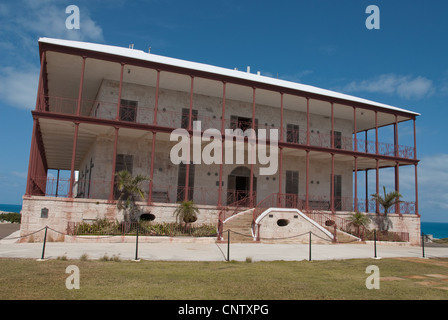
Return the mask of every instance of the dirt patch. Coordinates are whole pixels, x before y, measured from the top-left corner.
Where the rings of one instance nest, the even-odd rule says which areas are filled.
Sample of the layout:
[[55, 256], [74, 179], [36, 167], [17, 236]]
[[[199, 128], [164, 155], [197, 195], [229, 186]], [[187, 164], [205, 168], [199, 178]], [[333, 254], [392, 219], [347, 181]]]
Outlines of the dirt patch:
[[8, 236], [14, 232], [19, 230], [20, 228], [20, 224], [16, 223], [0, 223], [0, 239], [2, 239]]

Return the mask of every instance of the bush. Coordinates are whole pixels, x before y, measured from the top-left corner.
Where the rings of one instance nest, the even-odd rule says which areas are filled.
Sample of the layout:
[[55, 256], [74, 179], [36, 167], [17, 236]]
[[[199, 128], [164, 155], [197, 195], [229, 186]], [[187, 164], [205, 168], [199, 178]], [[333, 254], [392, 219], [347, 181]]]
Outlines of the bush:
[[0, 214], [0, 221], [5, 221], [13, 223], [21, 223], [21, 214], [19, 213], [15, 213], [7, 212], [9, 213], [4, 213]]
[[98, 219], [91, 223], [85, 222], [81, 222], [75, 226], [73, 234], [78, 235], [121, 235], [125, 234], [130, 235], [136, 235], [137, 227], [139, 228], [139, 235], [156, 236], [183, 236], [206, 237], [217, 236], [216, 226], [212, 224], [194, 225], [189, 226], [186, 228], [178, 223], [168, 223], [166, 222], [156, 223], [149, 221], [141, 221], [137, 223], [120, 222], [116, 221], [110, 221], [106, 219]]

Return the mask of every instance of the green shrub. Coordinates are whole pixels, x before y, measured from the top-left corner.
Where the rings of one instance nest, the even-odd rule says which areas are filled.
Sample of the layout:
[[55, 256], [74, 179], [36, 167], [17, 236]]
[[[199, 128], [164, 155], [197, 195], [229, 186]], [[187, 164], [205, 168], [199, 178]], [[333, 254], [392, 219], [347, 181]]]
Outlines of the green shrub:
[[21, 223], [21, 215], [20, 213], [16, 213], [8, 212], [9, 213], [4, 213], [0, 214], [0, 221], [5, 221], [13, 223]]

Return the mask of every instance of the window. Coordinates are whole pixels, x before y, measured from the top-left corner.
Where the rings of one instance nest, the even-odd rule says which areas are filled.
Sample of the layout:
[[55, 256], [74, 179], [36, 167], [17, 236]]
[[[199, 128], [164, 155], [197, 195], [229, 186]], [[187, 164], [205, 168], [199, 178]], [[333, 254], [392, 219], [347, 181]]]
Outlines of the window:
[[[178, 174], [177, 201], [183, 201], [185, 193], [186, 179], [187, 165], [183, 163], [180, 163], [178, 167], [179, 167]], [[189, 167], [188, 191], [188, 200], [193, 200], [194, 188], [195, 164], [190, 164]]]
[[[189, 110], [188, 108], [184, 108], [182, 109], [181, 128], [188, 129], [189, 114]], [[192, 109], [192, 124], [191, 128], [193, 128], [193, 121], [197, 121], [198, 119], [198, 111], [194, 109]]]
[[342, 149], [342, 137], [341, 132], [338, 131], [334, 131], [333, 134], [334, 144], [334, 148], [341, 149]]
[[[241, 129], [243, 132], [243, 135], [248, 135], [248, 133], [244, 133], [247, 129], [252, 129], [252, 120], [251, 118], [243, 117], [232, 115], [230, 121], [230, 129], [234, 130], [237, 129]], [[257, 134], [258, 126], [258, 119], [255, 119], [255, 124], [254, 126], [255, 134]]]
[[291, 124], [287, 124], [287, 131], [286, 142], [295, 143], [299, 143], [299, 126], [297, 125]]
[[[334, 175], [334, 195], [333, 193], [334, 199], [334, 208], [336, 211], [340, 211], [342, 208], [342, 176], [340, 175]], [[331, 188], [331, 183], [330, 186]]]
[[136, 122], [136, 118], [137, 108], [138, 102], [136, 101], [121, 99], [120, 107], [120, 111], [119, 116], [120, 114], [120, 120], [125, 121], [132, 122]]
[[298, 171], [286, 171], [286, 185], [285, 192], [288, 194], [298, 194], [299, 186], [298, 181], [299, 183], [299, 175]]

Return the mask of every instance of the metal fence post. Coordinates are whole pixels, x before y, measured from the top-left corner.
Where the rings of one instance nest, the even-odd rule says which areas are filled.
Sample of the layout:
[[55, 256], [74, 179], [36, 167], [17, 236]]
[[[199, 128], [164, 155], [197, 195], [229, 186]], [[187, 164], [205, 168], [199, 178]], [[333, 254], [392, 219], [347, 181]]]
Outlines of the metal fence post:
[[230, 228], [228, 231], [228, 238], [227, 253], [227, 261], [229, 261], [230, 251]]
[[376, 242], [377, 238], [376, 229], [374, 231], [374, 258], [377, 258], [377, 253]]
[[133, 260], [138, 261], [138, 244], [139, 230], [139, 226], [137, 223], [136, 239], [136, 244], [135, 255], [135, 259]]
[[45, 253], [46, 239], [47, 235], [47, 231], [48, 227], [46, 226], [45, 225], [45, 230], [43, 243], [43, 247], [42, 251], [41, 260], [44, 260]]
[[313, 260], [312, 259], [311, 256], [312, 258], [312, 253], [311, 242], [311, 238], [312, 234], [310, 230], [309, 235], [309, 261]]
[[422, 251], [422, 257], [425, 258], [425, 244], [424, 246], [425, 239], [425, 235], [422, 231], [421, 235]]

